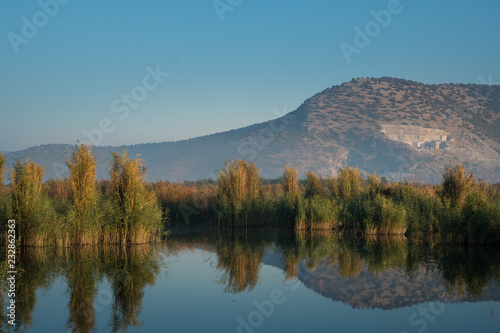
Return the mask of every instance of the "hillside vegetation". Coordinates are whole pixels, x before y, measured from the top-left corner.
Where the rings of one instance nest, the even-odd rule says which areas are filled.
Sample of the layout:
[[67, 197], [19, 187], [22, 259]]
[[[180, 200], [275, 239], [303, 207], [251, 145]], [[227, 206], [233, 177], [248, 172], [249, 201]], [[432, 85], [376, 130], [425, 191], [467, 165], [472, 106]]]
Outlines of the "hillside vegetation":
[[[148, 168], [147, 181], [161, 180], [176, 181], [216, 178], [216, 170], [224, 168], [224, 161], [235, 159], [255, 162], [262, 170], [262, 176], [275, 179], [281, 175], [283, 164], [295, 165], [302, 179], [309, 170], [321, 175], [335, 175], [339, 169], [350, 167], [358, 168], [365, 177], [374, 171], [379, 175], [395, 181], [416, 178], [420, 181], [437, 184], [441, 182], [443, 164], [456, 165], [460, 163], [475, 174], [476, 178], [500, 183], [500, 85], [448, 84], [431, 85], [400, 79], [384, 77], [380, 78], [359, 78], [327, 89], [306, 100], [298, 109], [275, 120], [238, 129], [183, 141], [145, 144], [124, 147], [132, 157], [140, 153]], [[21, 151], [5, 154], [10, 164], [25, 157], [45, 166], [45, 179], [62, 177], [69, 174], [65, 161], [70, 155], [69, 145], [45, 145]], [[106, 170], [109, 151], [120, 152], [119, 147], [96, 147], [97, 165], [97, 178], [110, 178]], [[417, 126], [420, 133], [436, 133], [435, 137], [411, 138]], [[407, 132], [403, 141], [397, 139], [397, 134], [400, 129]], [[436, 142], [437, 133], [446, 133], [442, 142]], [[414, 147], [404, 140], [416, 141], [425, 139]], [[397, 128], [396, 132], [384, 133], [384, 128]]]

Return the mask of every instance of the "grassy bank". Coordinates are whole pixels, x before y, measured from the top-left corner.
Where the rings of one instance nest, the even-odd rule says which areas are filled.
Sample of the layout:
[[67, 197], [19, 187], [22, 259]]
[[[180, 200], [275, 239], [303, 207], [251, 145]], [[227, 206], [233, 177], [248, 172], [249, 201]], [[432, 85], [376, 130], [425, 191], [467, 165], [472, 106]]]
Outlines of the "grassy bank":
[[266, 180], [259, 177], [257, 166], [241, 161], [231, 161], [226, 164], [226, 170], [220, 171], [217, 181], [177, 184], [163, 182], [154, 184], [162, 206], [182, 212], [168, 223], [179, 225], [202, 221], [229, 227], [269, 226], [297, 230], [338, 230], [365, 235], [404, 235], [417, 241], [465, 244], [500, 244], [500, 186], [477, 180], [460, 165], [445, 168], [442, 183], [438, 185], [404, 182], [391, 183], [373, 174], [363, 177], [358, 169], [348, 168], [339, 170], [336, 176], [321, 177], [312, 172], [307, 173], [305, 180], [299, 180], [295, 169], [285, 165], [282, 178], [275, 180]]

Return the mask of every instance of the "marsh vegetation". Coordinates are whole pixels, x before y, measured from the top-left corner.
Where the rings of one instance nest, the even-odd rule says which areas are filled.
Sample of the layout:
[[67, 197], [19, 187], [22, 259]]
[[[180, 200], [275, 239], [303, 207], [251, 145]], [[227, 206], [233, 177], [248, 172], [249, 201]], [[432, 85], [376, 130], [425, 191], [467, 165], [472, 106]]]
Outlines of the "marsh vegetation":
[[[165, 229], [197, 222], [214, 227], [246, 228], [261, 226], [298, 230], [335, 230], [362, 235], [402, 235], [418, 241], [469, 244], [500, 244], [500, 187], [478, 180], [460, 165], [446, 167], [441, 185], [432, 185], [408, 181], [393, 183], [374, 174], [363, 176], [359, 169], [347, 168], [338, 170], [337, 175], [322, 176], [310, 171], [303, 180], [299, 179], [297, 168], [284, 166], [283, 176], [275, 181], [260, 178], [260, 171], [254, 163], [236, 160], [226, 162], [226, 167], [218, 172], [217, 178], [195, 182], [173, 183], [165, 181], [145, 182], [145, 168], [142, 160], [129, 158], [126, 152], [113, 153], [109, 166], [110, 179], [95, 179], [96, 162], [90, 147], [79, 144], [67, 162], [70, 172], [69, 178], [43, 181], [44, 168], [28, 160], [14, 162], [11, 168], [11, 184], [0, 189], [0, 218], [17, 220], [21, 245], [32, 246], [54, 245], [65, 246], [76, 244], [136, 244], [158, 240]], [[5, 160], [0, 157], [0, 167], [4, 168]]]

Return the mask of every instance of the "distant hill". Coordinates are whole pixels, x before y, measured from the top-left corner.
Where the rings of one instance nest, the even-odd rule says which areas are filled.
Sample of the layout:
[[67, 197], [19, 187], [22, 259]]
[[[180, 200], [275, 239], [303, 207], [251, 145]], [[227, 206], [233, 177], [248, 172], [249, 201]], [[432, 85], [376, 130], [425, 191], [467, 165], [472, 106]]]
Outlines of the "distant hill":
[[[359, 78], [324, 90], [305, 101], [298, 109], [274, 120], [239, 129], [181, 141], [124, 146], [132, 157], [139, 153], [146, 163], [148, 180], [193, 180], [214, 177], [214, 171], [224, 167], [223, 161], [235, 158], [254, 161], [262, 170], [262, 177], [272, 178], [281, 176], [283, 163], [298, 167], [301, 174], [312, 169], [322, 174], [335, 174], [339, 168], [358, 167], [364, 172], [370, 173], [374, 170], [378, 174], [396, 180], [415, 177], [420, 181], [437, 183], [441, 181], [444, 166], [461, 162], [478, 177], [494, 182], [500, 182], [500, 85], [446, 84], [431, 85], [400, 79], [383, 77], [379, 78]], [[68, 173], [65, 160], [69, 154], [69, 145], [51, 144], [5, 154], [9, 165], [16, 159], [20, 159], [24, 156], [46, 166], [46, 178], [55, 178]], [[95, 147], [99, 165], [98, 177], [107, 177], [107, 162], [110, 158], [110, 150], [119, 151], [120, 147]]]

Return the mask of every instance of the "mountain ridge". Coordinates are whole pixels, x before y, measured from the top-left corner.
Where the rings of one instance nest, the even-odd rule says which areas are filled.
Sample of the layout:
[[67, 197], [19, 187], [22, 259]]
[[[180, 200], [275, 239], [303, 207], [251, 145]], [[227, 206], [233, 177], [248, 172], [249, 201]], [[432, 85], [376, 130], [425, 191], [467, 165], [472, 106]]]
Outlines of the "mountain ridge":
[[[427, 84], [401, 79], [383, 77], [379, 78], [359, 78], [327, 88], [307, 99], [295, 110], [275, 119], [241, 128], [178, 141], [147, 143], [125, 146], [131, 156], [141, 155], [148, 169], [147, 180], [195, 180], [215, 177], [215, 171], [224, 167], [224, 161], [235, 158], [254, 161], [262, 170], [262, 177], [275, 178], [280, 176], [283, 163], [298, 167], [301, 175], [311, 170], [324, 175], [335, 174], [338, 168], [357, 167], [364, 173], [376, 172], [380, 175], [397, 180], [416, 177], [419, 181], [439, 183], [445, 165], [461, 163], [481, 178], [494, 182], [500, 182], [500, 85], [454, 84]], [[46, 178], [55, 178], [67, 175], [65, 164], [71, 145], [49, 144], [5, 154], [9, 164], [24, 156], [46, 166]], [[107, 161], [111, 158], [109, 151], [120, 151], [119, 147], [93, 147], [98, 160], [98, 177], [106, 178]]]

